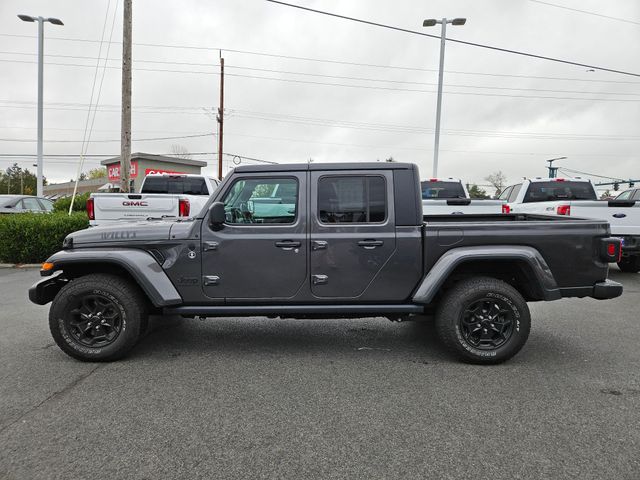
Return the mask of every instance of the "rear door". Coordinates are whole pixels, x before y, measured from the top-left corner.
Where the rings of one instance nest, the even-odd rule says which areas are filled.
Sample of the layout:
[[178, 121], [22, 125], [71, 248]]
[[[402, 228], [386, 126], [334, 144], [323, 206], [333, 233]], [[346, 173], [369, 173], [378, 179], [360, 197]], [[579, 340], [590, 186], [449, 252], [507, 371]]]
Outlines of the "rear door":
[[393, 173], [389, 169], [369, 174], [359, 171], [344, 171], [311, 171], [310, 240], [311, 289], [314, 296], [326, 298], [359, 298], [395, 252], [396, 240], [393, 200]]

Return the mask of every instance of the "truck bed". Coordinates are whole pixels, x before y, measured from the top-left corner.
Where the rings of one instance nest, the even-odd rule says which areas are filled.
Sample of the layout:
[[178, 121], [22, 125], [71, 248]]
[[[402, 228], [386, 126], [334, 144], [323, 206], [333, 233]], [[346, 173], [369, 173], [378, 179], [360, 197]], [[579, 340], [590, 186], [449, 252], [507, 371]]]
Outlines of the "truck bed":
[[609, 267], [604, 263], [594, 264], [593, 258], [597, 256], [600, 239], [610, 236], [610, 227], [606, 221], [583, 219], [573, 217], [530, 214], [504, 214], [500, 215], [458, 215], [424, 216], [423, 232], [425, 237], [424, 248], [425, 268], [427, 272], [446, 251], [459, 247], [498, 245], [520, 245], [534, 247], [541, 253], [554, 276], [560, 288], [570, 288], [590, 281], [595, 276], [606, 276]]

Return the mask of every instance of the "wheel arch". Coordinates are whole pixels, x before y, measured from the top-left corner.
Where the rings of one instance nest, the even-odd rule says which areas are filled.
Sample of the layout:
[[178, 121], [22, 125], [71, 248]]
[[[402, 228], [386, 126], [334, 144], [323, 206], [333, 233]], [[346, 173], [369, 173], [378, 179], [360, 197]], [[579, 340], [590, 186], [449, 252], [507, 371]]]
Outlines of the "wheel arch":
[[432, 302], [444, 291], [461, 279], [475, 276], [496, 278], [510, 284], [528, 301], [547, 300], [547, 301], [561, 299], [561, 294], [551, 271], [539, 251], [531, 247], [523, 246], [489, 246], [485, 247], [466, 247], [449, 250], [438, 260], [423, 279], [413, 296], [413, 301], [420, 304], [428, 304]]
[[[141, 289], [152, 305], [156, 307], [165, 307], [182, 303], [182, 298], [169, 278], [152, 255], [143, 250], [133, 249], [110, 250], [94, 249], [87, 249], [87, 251], [71, 250], [64, 250], [53, 255], [46, 261], [54, 264], [54, 271], [63, 271], [57, 276], [70, 280], [92, 273], [108, 273], [120, 276], [125, 276]], [[57, 289], [61, 288], [61, 284]]]

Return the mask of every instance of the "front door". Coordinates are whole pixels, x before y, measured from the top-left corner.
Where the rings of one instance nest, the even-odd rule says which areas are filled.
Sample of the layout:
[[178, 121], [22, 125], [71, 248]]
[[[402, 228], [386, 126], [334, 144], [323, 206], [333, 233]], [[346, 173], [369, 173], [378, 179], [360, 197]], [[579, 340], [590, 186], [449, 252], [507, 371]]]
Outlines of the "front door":
[[227, 187], [221, 199], [225, 204], [226, 222], [220, 230], [212, 230], [207, 221], [203, 222], [202, 233], [203, 289], [208, 297], [219, 299], [224, 298], [228, 301], [254, 299], [284, 299], [292, 297], [306, 284], [308, 240], [305, 227], [306, 203], [306, 172], [281, 174], [250, 175], [245, 178], [239, 176]]
[[362, 297], [367, 288], [395, 252], [396, 242], [393, 208], [393, 175], [391, 170], [382, 170], [374, 174], [364, 174], [357, 171], [311, 172], [311, 200], [310, 217], [311, 235], [310, 242], [311, 290], [315, 297], [350, 299]]

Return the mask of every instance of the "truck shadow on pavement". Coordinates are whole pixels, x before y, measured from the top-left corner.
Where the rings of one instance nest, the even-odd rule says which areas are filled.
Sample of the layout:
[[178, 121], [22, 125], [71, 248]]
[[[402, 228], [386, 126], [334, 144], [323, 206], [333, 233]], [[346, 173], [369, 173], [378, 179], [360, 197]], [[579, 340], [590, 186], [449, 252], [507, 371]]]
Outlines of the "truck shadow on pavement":
[[410, 357], [424, 363], [456, 362], [454, 358], [447, 354], [439, 343], [431, 321], [393, 323], [381, 318], [346, 319], [340, 320], [278, 319], [255, 317], [242, 319], [228, 318], [211, 318], [204, 320], [185, 319], [172, 316], [168, 317], [152, 317], [150, 332], [140, 342], [128, 358], [177, 356], [190, 354], [239, 353], [276, 354], [286, 356], [298, 356], [306, 354], [323, 354], [328, 358], [349, 355], [375, 355], [394, 359]]

